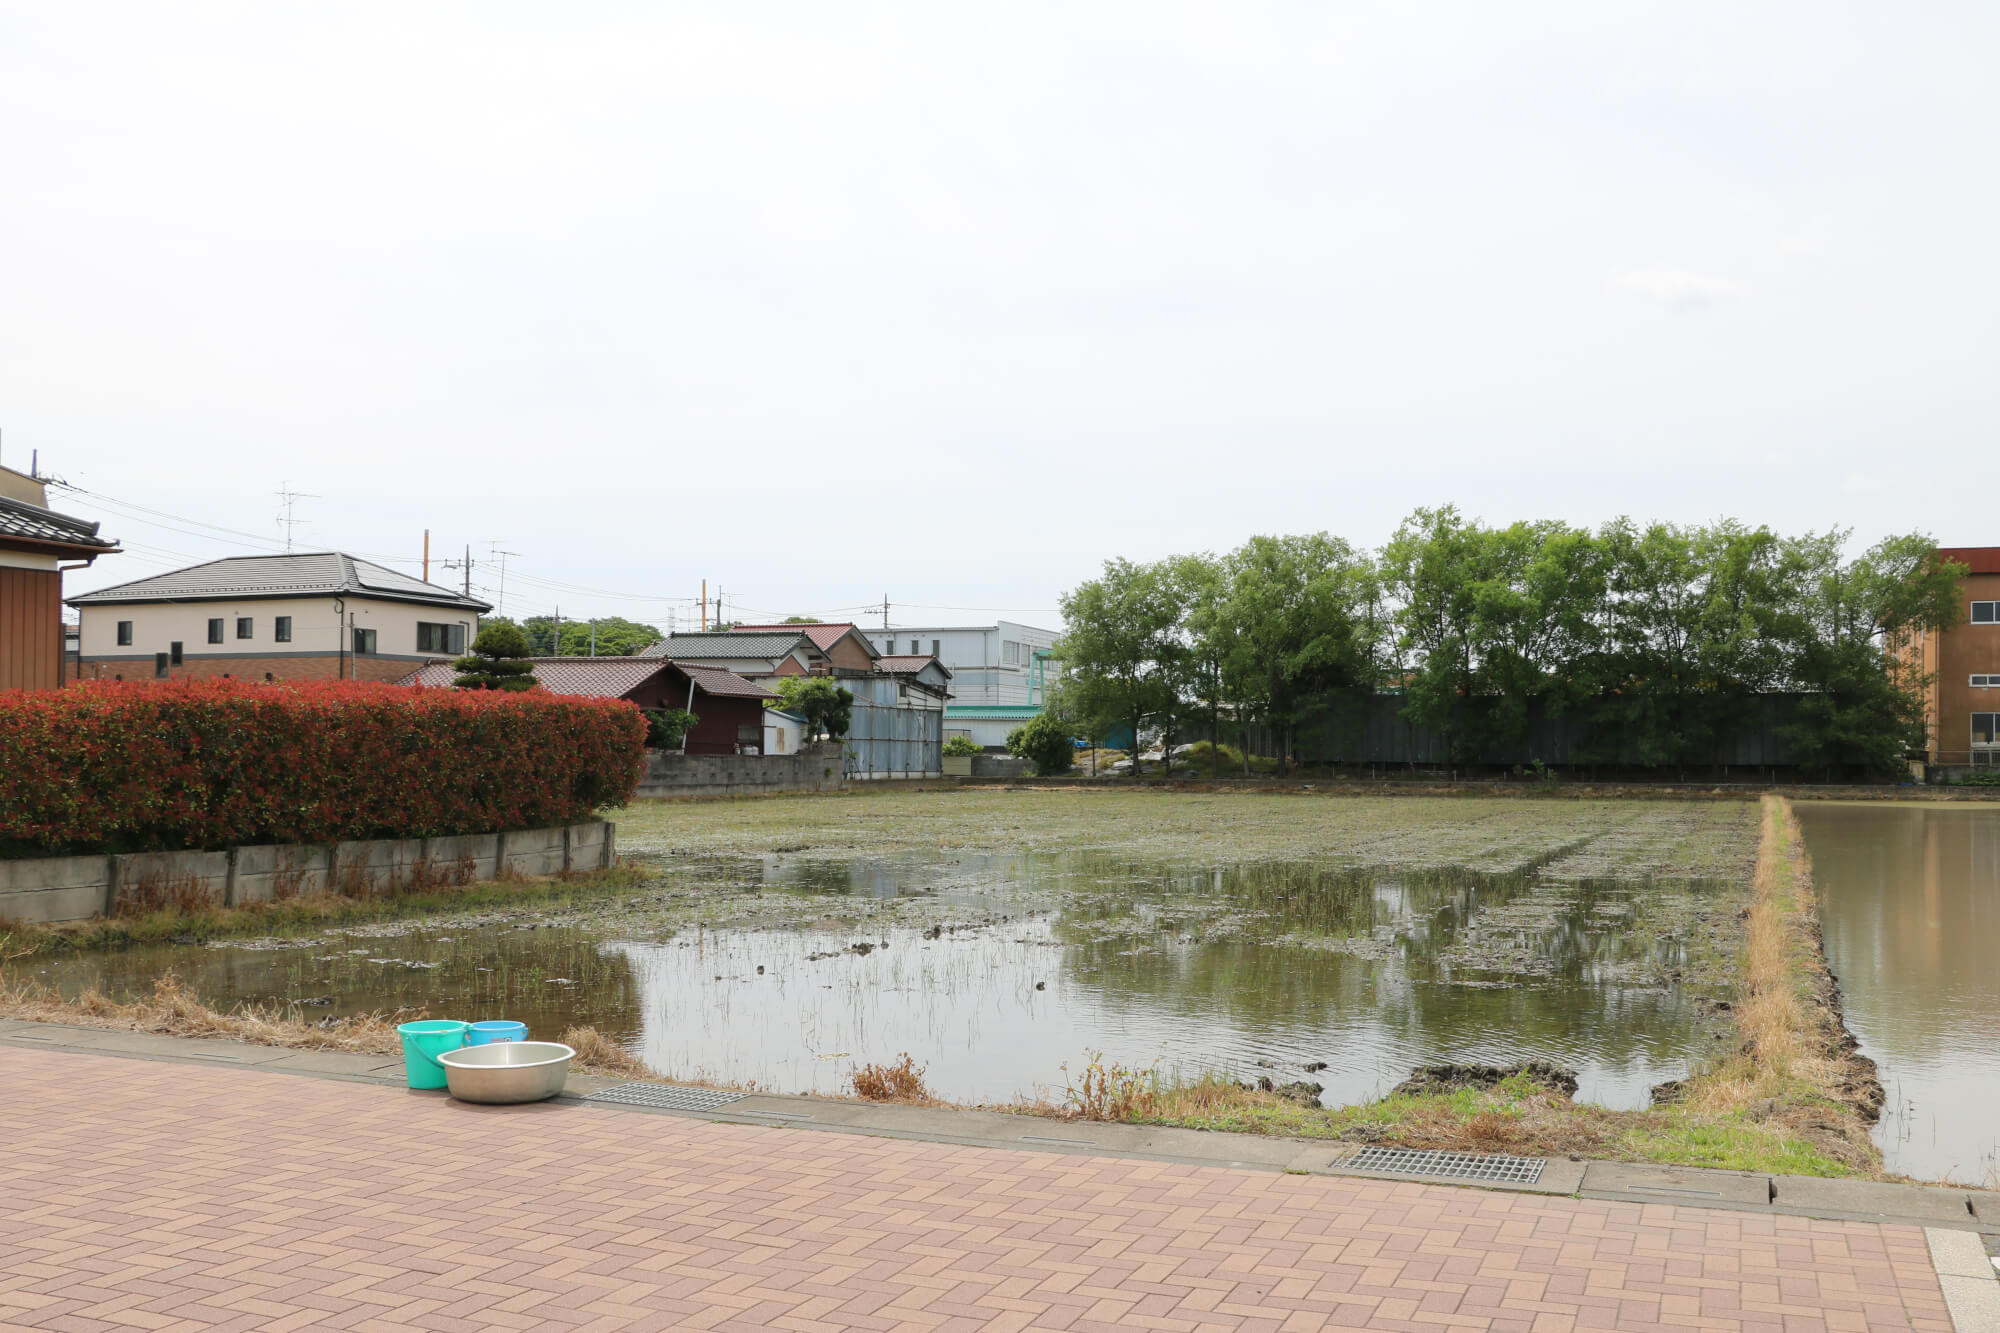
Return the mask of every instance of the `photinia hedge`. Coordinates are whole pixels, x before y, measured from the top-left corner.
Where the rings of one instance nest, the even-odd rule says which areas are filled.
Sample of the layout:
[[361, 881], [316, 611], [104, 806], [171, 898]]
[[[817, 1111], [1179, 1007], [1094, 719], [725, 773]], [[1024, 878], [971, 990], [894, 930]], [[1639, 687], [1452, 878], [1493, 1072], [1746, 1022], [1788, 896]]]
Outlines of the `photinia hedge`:
[[182, 682], [88, 682], [54, 692], [0, 692], [0, 853], [20, 855], [226, 848], [233, 845], [463, 834], [570, 823], [632, 798], [642, 767], [646, 719], [629, 701], [529, 693], [426, 689], [355, 682], [257, 683], [214, 679]]

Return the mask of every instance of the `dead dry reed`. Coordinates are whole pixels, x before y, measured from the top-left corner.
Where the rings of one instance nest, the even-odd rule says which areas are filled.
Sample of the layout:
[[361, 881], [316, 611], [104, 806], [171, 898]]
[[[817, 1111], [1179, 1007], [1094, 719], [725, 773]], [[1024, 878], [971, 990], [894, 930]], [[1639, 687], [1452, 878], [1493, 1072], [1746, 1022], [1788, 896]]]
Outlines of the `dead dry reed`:
[[849, 1077], [853, 1094], [865, 1100], [916, 1105], [936, 1105], [940, 1104], [924, 1083], [924, 1067], [915, 1064], [911, 1055], [904, 1051], [896, 1062], [885, 1064], [867, 1064], [856, 1069]]

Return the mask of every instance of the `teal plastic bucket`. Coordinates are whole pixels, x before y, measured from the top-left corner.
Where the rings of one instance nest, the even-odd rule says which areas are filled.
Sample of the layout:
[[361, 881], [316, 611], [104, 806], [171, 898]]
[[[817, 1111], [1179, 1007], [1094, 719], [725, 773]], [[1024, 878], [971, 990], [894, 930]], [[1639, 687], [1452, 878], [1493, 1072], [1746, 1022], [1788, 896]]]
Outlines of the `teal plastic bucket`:
[[413, 1089], [440, 1089], [447, 1086], [446, 1073], [436, 1056], [465, 1046], [468, 1023], [452, 1020], [419, 1020], [398, 1025], [397, 1031], [402, 1039], [408, 1086]]
[[472, 1046], [499, 1043], [526, 1041], [528, 1036], [526, 1024], [518, 1021], [506, 1020], [487, 1020], [470, 1023], [466, 1044]]

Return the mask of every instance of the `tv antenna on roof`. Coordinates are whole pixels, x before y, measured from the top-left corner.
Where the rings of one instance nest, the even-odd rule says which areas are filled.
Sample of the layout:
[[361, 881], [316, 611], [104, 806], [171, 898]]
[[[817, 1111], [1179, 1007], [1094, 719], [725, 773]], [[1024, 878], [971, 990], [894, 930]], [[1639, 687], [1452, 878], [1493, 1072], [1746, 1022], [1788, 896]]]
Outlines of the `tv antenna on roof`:
[[283, 482], [280, 491], [276, 493], [283, 507], [277, 521], [284, 528], [285, 538], [285, 554], [291, 554], [293, 547], [293, 529], [298, 524], [311, 522], [307, 520], [296, 519], [293, 514], [294, 502], [300, 498], [322, 498], [314, 494], [297, 492], [291, 489], [288, 482]]

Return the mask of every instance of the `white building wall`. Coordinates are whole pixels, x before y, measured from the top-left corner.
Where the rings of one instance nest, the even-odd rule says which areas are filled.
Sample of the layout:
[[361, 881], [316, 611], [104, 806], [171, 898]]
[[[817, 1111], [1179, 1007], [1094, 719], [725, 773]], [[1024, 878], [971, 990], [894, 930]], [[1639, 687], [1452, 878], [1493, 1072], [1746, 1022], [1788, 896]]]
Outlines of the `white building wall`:
[[[1059, 632], [1005, 621], [989, 626], [942, 626], [866, 631], [880, 652], [935, 654], [953, 674], [952, 702], [958, 704], [1023, 705], [1042, 702], [1039, 697], [1029, 698], [1034, 677], [1033, 653], [1052, 649]], [[1044, 682], [1050, 680], [1051, 664], [1044, 664]]]

